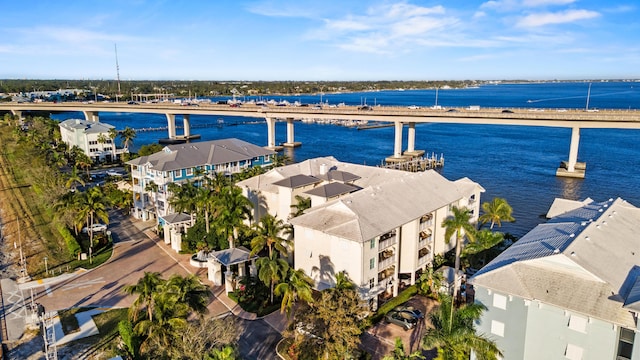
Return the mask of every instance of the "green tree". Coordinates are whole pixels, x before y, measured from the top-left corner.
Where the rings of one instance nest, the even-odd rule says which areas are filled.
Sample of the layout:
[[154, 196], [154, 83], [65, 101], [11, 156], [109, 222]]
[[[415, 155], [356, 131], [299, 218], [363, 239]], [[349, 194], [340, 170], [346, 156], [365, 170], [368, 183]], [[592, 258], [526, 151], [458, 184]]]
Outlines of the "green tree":
[[303, 214], [305, 210], [311, 208], [311, 198], [305, 197], [299, 195], [295, 195], [296, 204], [292, 205], [291, 206], [292, 210], [291, 217], [295, 217], [299, 216]]
[[71, 173], [68, 174], [66, 179], [65, 186], [69, 189], [73, 188], [74, 190], [76, 187], [76, 183], [82, 185], [84, 187], [85, 183], [78, 171], [77, 167], [73, 166]]
[[448, 244], [455, 233], [456, 248], [455, 249], [455, 271], [456, 273], [454, 285], [454, 296], [459, 290], [459, 277], [461, 253], [463, 244], [463, 240], [465, 237], [470, 241], [475, 241], [475, 228], [471, 222], [471, 214], [469, 210], [465, 208], [459, 208], [454, 205], [451, 209], [452, 215], [443, 220], [442, 225], [445, 229], [445, 240]]
[[187, 318], [190, 312], [188, 305], [179, 301], [176, 294], [166, 291], [159, 291], [152, 294], [153, 302], [153, 308], [152, 306], [153, 317], [149, 319], [144, 319], [137, 323], [134, 328], [137, 334], [146, 337], [141, 346], [141, 352], [151, 353], [152, 358], [170, 358], [169, 354], [175, 338], [180, 336], [182, 332], [188, 325]]
[[204, 314], [208, 311], [207, 308], [211, 294], [207, 286], [201, 283], [200, 279], [195, 274], [191, 274], [185, 277], [175, 274], [162, 286], [166, 287], [166, 291], [173, 293], [177, 295], [177, 301], [188, 305], [190, 309], [200, 314]]
[[130, 318], [136, 321], [139, 313], [142, 309], [146, 309], [149, 321], [153, 319], [154, 295], [158, 287], [166, 281], [162, 279], [160, 273], [156, 272], [145, 272], [143, 277], [138, 280], [137, 284], [133, 285], [126, 285], [123, 289], [124, 292], [130, 295], [138, 295], [129, 311]]
[[393, 351], [391, 354], [384, 357], [383, 360], [407, 360], [422, 359], [426, 358], [419, 352], [421, 351], [416, 351], [408, 355], [405, 354], [404, 345], [401, 338], [395, 338], [395, 346]]
[[442, 272], [436, 271], [433, 266], [428, 266], [426, 270], [420, 276], [417, 282], [417, 287], [418, 291], [421, 295], [425, 295], [438, 299], [440, 290], [442, 284], [444, 280], [444, 276]]
[[125, 129], [121, 131], [119, 135], [123, 142], [123, 147], [127, 149], [128, 149], [130, 145], [133, 145], [133, 140], [135, 139], [136, 135], [136, 131], [133, 129], [129, 127], [125, 127]]
[[208, 355], [206, 360], [234, 360], [238, 359], [238, 355], [234, 346], [227, 345], [219, 349], [215, 349]]
[[500, 228], [502, 221], [512, 222], [516, 220], [512, 216], [512, 208], [504, 198], [495, 197], [491, 202], [486, 202], [482, 204], [483, 214], [479, 218], [480, 223], [483, 224], [490, 223], [491, 231], [496, 223]]
[[244, 221], [250, 217], [250, 211], [252, 204], [242, 193], [240, 188], [234, 186], [224, 187], [218, 199], [217, 206], [217, 222], [219, 226], [219, 230], [225, 234], [229, 243], [229, 248], [235, 248], [234, 242], [238, 239], [239, 229], [244, 226]]
[[93, 248], [93, 243], [94, 235], [93, 226], [95, 223], [96, 218], [102, 220], [105, 224], [109, 224], [109, 217], [107, 209], [109, 202], [107, 198], [104, 195], [100, 187], [94, 187], [80, 194], [78, 206], [79, 206], [79, 212], [81, 216], [86, 218], [87, 228], [90, 241], [89, 249], [90, 255], [90, 262]]
[[293, 307], [298, 300], [302, 300], [310, 304], [313, 300], [312, 295], [312, 287], [314, 284], [313, 280], [308, 276], [305, 273], [303, 269], [294, 270], [290, 268], [287, 276], [284, 281], [278, 284], [275, 288], [275, 294], [278, 296], [282, 296], [281, 313], [286, 311], [287, 317], [290, 317]]
[[[475, 241], [470, 243], [465, 246], [460, 257], [465, 258], [472, 258], [473, 256], [484, 252], [503, 242], [504, 238], [503, 234], [499, 232], [493, 232], [488, 229], [483, 229], [476, 232]], [[481, 264], [482, 265], [486, 264], [485, 263], [484, 259]]]
[[484, 336], [476, 333], [473, 323], [478, 320], [486, 307], [480, 303], [464, 304], [460, 308], [455, 308], [452, 297], [444, 294], [440, 306], [429, 314], [432, 325], [427, 331], [421, 343], [424, 349], [438, 348], [438, 355], [437, 360], [464, 360], [469, 359], [472, 350], [475, 354], [477, 359], [493, 360], [503, 355], [495, 343]]
[[353, 357], [358, 351], [360, 340], [362, 319], [368, 314], [368, 307], [363, 303], [356, 289], [334, 288], [321, 291], [319, 298], [313, 301], [313, 306], [306, 306], [297, 313], [297, 322], [293, 331], [295, 352], [299, 359], [341, 359]]
[[292, 242], [281, 237], [280, 234], [285, 233], [286, 227], [283, 221], [268, 213], [267, 215], [263, 216], [258, 223], [254, 224], [254, 229], [256, 234], [251, 241], [251, 256], [260, 253], [263, 249], [267, 249], [269, 258], [273, 257], [273, 252], [274, 246], [281, 256], [286, 256], [292, 246]]
[[256, 265], [258, 269], [258, 278], [266, 285], [270, 287], [270, 303], [273, 304], [274, 300], [274, 290], [277, 283], [285, 277], [289, 269], [288, 263], [283, 259], [274, 256], [272, 257], [263, 257], [256, 260]]
[[133, 329], [133, 324], [128, 320], [121, 320], [118, 324], [118, 330], [119, 334], [124, 346], [124, 348], [132, 359], [137, 359], [139, 355], [139, 339], [135, 333]]
[[93, 163], [92, 159], [83, 152], [81, 152], [75, 155], [75, 166], [86, 170], [87, 172], [87, 178], [90, 179], [90, 174], [89, 170], [90, 170], [93, 164]]
[[163, 147], [162, 145], [155, 143], [152, 144], [142, 145], [138, 151], [138, 155], [141, 156], [146, 156], [151, 155], [160, 151], [162, 151]]

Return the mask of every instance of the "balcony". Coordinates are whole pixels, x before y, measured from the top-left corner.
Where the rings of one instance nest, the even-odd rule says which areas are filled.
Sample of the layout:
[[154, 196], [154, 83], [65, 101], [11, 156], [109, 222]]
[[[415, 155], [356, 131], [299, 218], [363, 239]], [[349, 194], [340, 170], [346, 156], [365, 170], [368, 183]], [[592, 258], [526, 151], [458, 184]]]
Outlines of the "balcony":
[[392, 255], [391, 257], [385, 259], [378, 262], [378, 270], [381, 271], [389, 267], [391, 267], [395, 265], [395, 259]]
[[395, 244], [397, 239], [396, 236], [396, 231], [394, 230], [392, 231], [387, 233], [380, 236], [379, 242], [378, 246], [379, 250], [383, 250]]
[[385, 269], [381, 271], [379, 271], [378, 276], [378, 282], [380, 282], [384, 280], [392, 277], [395, 273], [395, 265], [390, 265], [392, 266], [389, 266]]

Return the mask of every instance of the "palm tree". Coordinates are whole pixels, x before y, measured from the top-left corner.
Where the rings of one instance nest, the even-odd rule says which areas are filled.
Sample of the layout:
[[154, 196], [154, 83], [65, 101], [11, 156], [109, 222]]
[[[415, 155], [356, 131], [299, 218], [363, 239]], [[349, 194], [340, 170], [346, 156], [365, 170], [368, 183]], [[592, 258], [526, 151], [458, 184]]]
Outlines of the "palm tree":
[[311, 206], [311, 198], [305, 197], [299, 195], [295, 195], [296, 204], [290, 206], [293, 210], [290, 217], [294, 218], [303, 214], [305, 210], [309, 209]]
[[459, 278], [458, 274], [460, 270], [460, 257], [462, 249], [463, 239], [465, 237], [470, 241], [475, 241], [475, 228], [471, 222], [471, 214], [469, 210], [465, 208], [459, 208], [454, 205], [451, 209], [452, 215], [443, 220], [442, 227], [446, 228], [445, 233], [445, 240], [448, 244], [452, 236], [455, 234], [456, 245], [455, 258], [455, 268], [454, 293], [457, 294], [459, 286], [458, 279]]
[[334, 290], [339, 291], [350, 290], [354, 290], [356, 287], [352, 280], [349, 277], [345, 271], [340, 271], [342, 272], [337, 273], [335, 277], [336, 277], [336, 282], [334, 288]]
[[167, 289], [165, 290], [177, 295], [177, 300], [188, 305], [190, 309], [200, 314], [203, 314], [207, 312], [207, 307], [211, 293], [206, 285], [202, 284], [199, 278], [194, 274], [184, 277], [174, 274], [169, 279], [163, 286]]
[[276, 283], [283, 279], [287, 274], [289, 267], [288, 263], [284, 259], [273, 257], [262, 257], [255, 261], [258, 268], [258, 278], [266, 285], [270, 287], [270, 303], [273, 304], [274, 298], [274, 291]]
[[87, 173], [87, 178], [90, 178], [90, 173], [89, 171], [93, 163], [92, 159], [83, 152], [76, 154], [75, 161], [75, 166], [76, 166], [80, 168], [86, 169]]
[[138, 298], [134, 301], [133, 306], [129, 311], [130, 317], [136, 322], [139, 311], [143, 308], [147, 309], [148, 320], [152, 320], [153, 316], [154, 296], [159, 286], [164, 283], [159, 272], [145, 272], [143, 277], [138, 280], [137, 284], [133, 285], [126, 285], [123, 289], [124, 292], [130, 295], [138, 294]]
[[[153, 318], [141, 320], [134, 328], [137, 333], [146, 337], [141, 346], [141, 351], [155, 353], [166, 353], [170, 348], [174, 339], [180, 336], [183, 329], [188, 325], [187, 318], [189, 314], [189, 309], [188, 305], [179, 301], [177, 295], [166, 291], [159, 291], [152, 295], [153, 301]], [[161, 358], [168, 358], [164, 356], [158, 356]]]
[[240, 188], [234, 186], [224, 187], [218, 199], [217, 205], [218, 209], [218, 215], [217, 220], [219, 225], [219, 230], [228, 236], [229, 248], [234, 248], [234, 241], [238, 239], [238, 234], [239, 230], [244, 224], [244, 220], [250, 218], [250, 211], [252, 204], [242, 193]]
[[204, 211], [205, 227], [207, 235], [210, 233], [210, 223], [209, 219], [210, 213], [216, 199], [212, 195], [212, 191], [205, 187], [198, 187], [197, 190], [196, 196], [194, 200], [196, 207], [199, 211]]
[[293, 306], [296, 302], [299, 299], [309, 303], [313, 301], [312, 292], [313, 280], [305, 274], [304, 270], [300, 269], [297, 270], [289, 269], [288, 276], [285, 281], [279, 284], [275, 288], [275, 295], [282, 296], [281, 313], [286, 311], [288, 317], [290, 316]]
[[182, 184], [172, 183], [168, 184], [167, 190], [172, 194], [169, 200], [169, 204], [173, 207], [176, 212], [186, 212], [190, 214], [193, 219], [193, 215], [196, 210], [196, 204], [195, 200], [197, 195], [197, 188], [192, 182], [187, 182]]
[[108, 200], [104, 195], [100, 187], [94, 187], [85, 192], [81, 193], [79, 200], [79, 213], [87, 219], [87, 227], [90, 240], [90, 246], [89, 250], [90, 256], [90, 262], [92, 262], [91, 256], [93, 245], [93, 234], [94, 236], [93, 227], [95, 218], [102, 220], [105, 224], [109, 224], [109, 216], [107, 210]]
[[127, 149], [129, 148], [129, 145], [132, 145], [134, 140], [136, 136], [136, 131], [133, 129], [129, 127], [125, 127], [125, 129], [120, 132], [120, 136], [123, 142], [123, 147]]
[[486, 202], [482, 204], [483, 214], [479, 218], [480, 224], [485, 224], [490, 222], [490, 229], [493, 229], [494, 224], [497, 224], [500, 228], [502, 221], [512, 222], [516, 220], [512, 216], [512, 207], [507, 203], [506, 199], [497, 197], [490, 202]]
[[455, 309], [452, 296], [444, 295], [440, 306], [429, 315], [433, 327], [428, 329], [422, 341], [423, 350], [438, 347], [438, 360], [458, 360], [469, 359], [472, 350], [477, 359], [495, 359], [503, 355], [495, 343], [484, 336], [476, 333], [473, 323], [478, 320], [486, 307], [480, 303], [465, 304]]
[[68, 174], [67, 179], [65, 183], [65, 186], [69, 189], [74, 188], [75, 190], [75, 184], [77, 183], [83, 186], [85, 185], [85, 183], [78, 171], [77, 167], [73, 166], [71, 173]]
[[482, 229], [484, 230], [477, 231], [475, 237], [475, 241], [466, 245], [463, 250], [461, 256], [463, 258], [472, 256], [494, 247], [504, 241], [504, 235], [499, 232], [493, 232], [488, 229]]
[[280, 234], [286, 231], [286, 227], [283, 221], [278, 219], [271, 214], [267, 214], [261, 218], [259, 222], [254, 225], [256, 236], [251, 241], [251, 255], [257, 254], [266, 247], [268, 250], [268, 256], [270, 259], [273, 255], [273, 247], [279, 252], [281, 256], [286, 256], [292, 244], [292, 242], [281, 237]]
[[391, 354], [384, 357], [383, 360], [405, 360], [422, 359], [426, 358], [421, 354], [419, 350], [417, 350], [412, 353], [408, 355], [405, 354], [404, 345], [401, 338], [395, 338], [395, 346], [393, 351]]
[[443, 281], [444, 281], [444, 277], [443, 273], [435, 270], [433, 266], [428, 266], [425, 272], [421, 274], [417, 282], [418, 292], [423, 295], [428, 295], [437, 298]]
[[114, 128], [110, 128], [108, 132], [108, 136], [110, 140], [111, 146], [112, 144], [112, 150], [115, 157], [116, 148], [115, 141], [115, 140], [118, 136], [118, 131]]

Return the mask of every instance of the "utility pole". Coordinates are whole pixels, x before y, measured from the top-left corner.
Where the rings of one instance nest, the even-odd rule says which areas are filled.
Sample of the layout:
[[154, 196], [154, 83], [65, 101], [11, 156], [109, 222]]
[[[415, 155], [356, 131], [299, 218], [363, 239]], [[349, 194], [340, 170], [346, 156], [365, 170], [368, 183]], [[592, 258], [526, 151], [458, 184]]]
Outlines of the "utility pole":
[[118, 59], [117, 50], [117, 44], [114, 44], [115, 52], [116, 67], [117, 75], [117, 80], [118, 92], [116, 95], [116, 102], [118, 102], [119, 96], [120, 98], [121, 90], [120, 78], [119, 69]]

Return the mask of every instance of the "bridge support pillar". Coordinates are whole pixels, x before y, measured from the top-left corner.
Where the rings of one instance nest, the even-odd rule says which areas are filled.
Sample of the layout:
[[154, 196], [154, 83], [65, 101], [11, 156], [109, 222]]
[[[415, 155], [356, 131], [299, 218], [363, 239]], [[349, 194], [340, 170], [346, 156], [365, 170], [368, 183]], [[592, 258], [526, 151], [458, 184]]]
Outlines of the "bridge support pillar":
[[83, 111], [84, 116], [86, 121], [95, 122], [99, 122], [99, 113], [96, 111]]
[[563, 161], [559, 167], [556, 172], [556, 176], [564, 177], [583, 178], [585, 177], [586, 167], [586, 163], [582, 162], [577, 162], [579, 144], [580, 136], [580, 127], [573, 127], [572, 131], [569, 155], [568, 161]]
[[424, 155], [425, 151], [423, 150], [415, 150], [415, 127], [416, 123], [411, 121], [408, 125], [408, 141], [407, 150], [402, 154], [404, 155], [412, 157], [419, 157], [423, 155]]
[[171, 139], [175, 139], [176, 137], [175, 115], [176, 114], [166, 114], [168, 125], [167, 130], [168, 128], [168, 138]]
[[18, 116], [19, 119], [22, 120], [24, 119], [23, 114], [24, 113], [20, 110], [11, 110], [12, 115], [17, 116]]
[[297, 147], [301, 146], [301, 142], [295, 142], [294, 137], [294, 119], [292, 118], [288, 118], [286, 119], [287, 123], [287, 142], [282, 145], [285, 147]]
[[275, 122], [276, 124], [275, 118], [266, 118], [267, 128], [267, 148], [273, 150], [277, 151], [282, 150], [283, 146], [277, 146], [275, 142]]
[[183, 117], [183, 126], [184, 130], [183, 133], [185, 138], [189, 138], [191, 136], [190, 131], [190, 115], [188, 114], [184, 114]]

